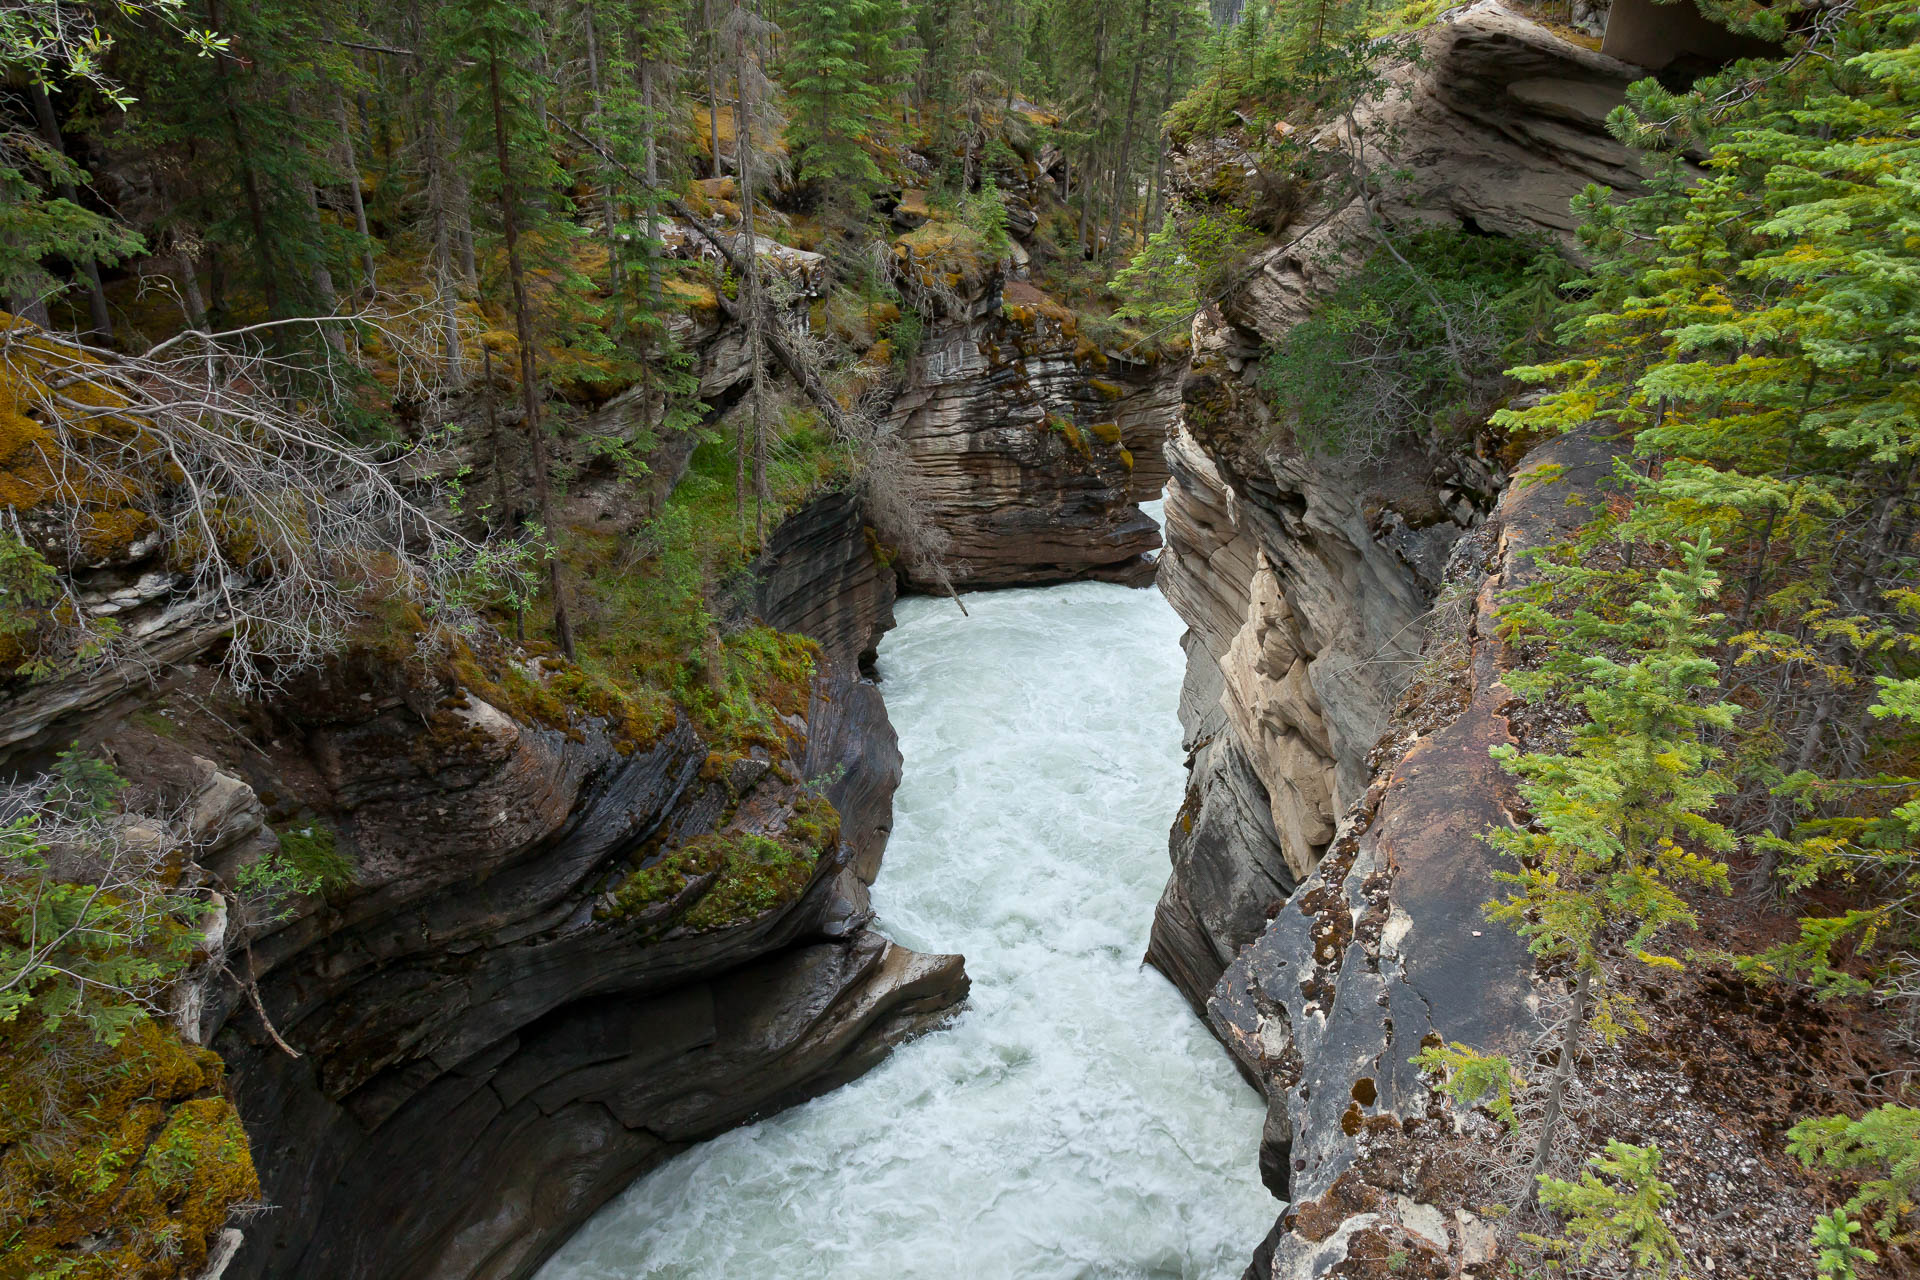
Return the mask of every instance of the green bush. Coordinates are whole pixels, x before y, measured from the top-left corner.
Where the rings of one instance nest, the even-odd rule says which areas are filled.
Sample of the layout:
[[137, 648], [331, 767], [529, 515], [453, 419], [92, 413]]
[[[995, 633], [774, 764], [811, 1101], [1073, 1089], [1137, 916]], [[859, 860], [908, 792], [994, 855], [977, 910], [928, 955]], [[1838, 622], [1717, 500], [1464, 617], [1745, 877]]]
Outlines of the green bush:
[[[148, 829], [122, 822], [121, 794], [126, 784], [105, 762], [70, 751], [61, 754], [53, 772], [0, 793], [0, 1026], [31, 1012], [50, 1033], [71, 1017], [87, 1027], [98, 1041], [112, 1045], [156, 1003], [162, 990], [191, 960], [197, 938], [192, 928], [208, 907], [204, 899], [178, 888], [168, 865], [181, 849], [181, 835], [163, 824]], [[56, 878], [48, 853], [59, 847], [86, 869], [84, 883]]]
[[1542, 332], [1562, 266], [1558, 256], [1525, 242], [1443, 228], [1415, 233], [1394, 251], [1382, 246], [1263, 358], [1261, 383], [1278, 415], [1291, 425], [1297, 442], [1308, 453], [1374, 462], [1423, 439], [1433, 447], [1480, 424], [1508, 388], [1504, 372]]
[[1116, 314], [1157, 332], [1181, 326], [1218, 294], [1258, 238], [1237, 209], [1227, 209], [1217, 213], [1199, 212], [1178, 219], [1171, 213], [1126, 268], [1115, 276], [1112, 287], [1122, 304]]

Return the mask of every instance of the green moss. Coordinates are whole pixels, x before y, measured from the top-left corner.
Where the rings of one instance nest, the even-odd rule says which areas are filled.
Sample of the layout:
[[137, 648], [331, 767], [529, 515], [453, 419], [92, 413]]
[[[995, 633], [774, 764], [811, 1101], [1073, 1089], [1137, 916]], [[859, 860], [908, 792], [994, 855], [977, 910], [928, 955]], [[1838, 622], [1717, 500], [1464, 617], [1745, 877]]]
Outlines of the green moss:
[[[411, 601], [370, 600], [353, 645], [359, 653], [422, 684], [455, 685], [519, 721], [559, 730], [575, 741], [583, 740], [588, 719], [600, 719], [623, 755], [652, 744], [677, 721], [672, 696], [639, 682], [627, 684], [552, 654], [534, 662], [497, 637], [487, 635], [461, 636], [429, 621]], [[470, 722], [458, 713], [465, 704], [457, 697], [441, 703], [429, 719], [427, 742], [438, 749], [456, 747], [474, 735]]]
[[0, 1056], [0, 1224], [0, 1277], [11, 1280], [58, 1276], [65, 1280], [177, 1280], [197, 1274], [234, 1206], [259, 1198], [259, 1184], [239, 1117], [221, 1092], [224, 1070], [217, 1054], [185, 1043], [169, 1028], [143, 1017], [114, 1045], [101, 1044], [72, 1020], [51, 1031], [29, 1015], [8, 1027], [5, 1053]]
[[1091, 450], [1083, 433], [1072, 421], [1061, 415], [1049, 414], [1044, 423], [1045, 428], [1062, 436], [1069, 447], [1084, 458], [1091, 461]]
[[128, 721], [135, 726], [161, 737], [174, 738], [182, 734], [181, 726], [163, 713], [156, 710], [145, 710], [132, 714]]
[[1121, 430], [1116, 422], [1103, 422], [1089, 425], [1087, 431], [1092, 434], [1095, 439], [1108, 446], [1118, 446], [1122, 440]]
[[765, 836], [750, 835], [729, 840], [721, 876], [686, 916], [685, 923], [695, 931], [708, 931], [754, 917], [796, 899], [812, 876], [817, 857]]
[[1091, 379], [1088, 384], [1091, 389], [1103, 399], [1111, 402], [1123, 398], [1126, 393], [1124, 388], [1112, 382], [1100, 379]]
[[863, 535], [870, 552], [875, 560], [883, 569], [892, 567], [897, 559], [897, 553], [895, 549], [886, 544], [875, 527], [871, 525], [863, 525]]
[[[594, 607], [575, 620], [579, 667], [605, 686], [683, 706], [713, 748], [730, 750], [755, 742], [775, 749], [783, 744], [779, 716], [803, 713], [818, 650], [810, 641], [757, 626], [726, 630], [715, 602], [736, 586], [759, 552], [751, 509], [743, 517], [734, 508], [734, 460], [724, 441], [703, 442], [665, 508], [634, 540], [575, 533], [567, 548]], [[768, 484], [772, 501], [764, 519], [769, 530], [813, 498], [847, 482], [854, 463], [849, 451], [825, 436], [812, 412], [792, 412], [783, 419], [769, 453]]]
[[795, 805], [785, 829], [778, 837], [737, 831], [703, 835], [635, 870], [613, 891], [609, 918], [624, 919], [678, 898], [704, 876], [713, 880], [689, 907], [678, 922], [699, 933], [746, 921], [795, 900], [810, 882], [822, 854], [832, 849], [839, 839], [840, 816], [826, 799], [804, 795]]

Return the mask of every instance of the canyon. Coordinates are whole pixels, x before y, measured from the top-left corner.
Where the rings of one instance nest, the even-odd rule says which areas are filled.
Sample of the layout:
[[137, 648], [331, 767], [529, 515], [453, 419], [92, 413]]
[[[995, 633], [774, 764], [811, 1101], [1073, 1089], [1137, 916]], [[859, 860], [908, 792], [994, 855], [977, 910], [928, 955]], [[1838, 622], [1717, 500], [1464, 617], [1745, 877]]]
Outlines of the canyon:
[[[689, 1274], [852, 1275], [1116, 1273], [1283, 1280], [1490, 1275], [1497, 1229], [1466, 1203], [1452, 1144], [1472, 1125], [1409, 1060], [1437, 1042], [1522, 1054], [1547, 991], [1522, 940], [1484, 920], [1496, 859], [1479, 836], [1522, 808], [1490, 749], [1524, 741], [1498, 605], [1608, 492], [1618, 446], [1592, 427], [1539, 441], [1478, 424], [1438, 445], [1346, 458], [1298, 439], [1261, 384], [1261, 360], [1362, 265], [1381, 223], [1546, 245], [1578, 261], [1572, 199], [1592, 182], [1632, 196], [1648, 174], [1606, 123], [1644, 69], [1592, 48], [1605, 11], [1583, 3], [1573, 33], [1486, 0], [1441, 13], [1351, 119], [1315, 126], [1314, 150], [1394, 177], [1369, 201], [1267, 163], [1251, 120], [1173, 146], [1166, 180], [1175, 198], [1247, 213], [1261, 242], [1182, 340], [1155, 345], [1098, 335], [1027, 271], [1036, 213], [1074, 180], [1057, 151], [1002, 166], [1007, 256], [986, 262], [937, 237], [909, 190], [878, 200], [927, 328], [898, 360], [864, 315], [862, 393], [944, 547], [937, 568], [899, 555], [855, 479], [834, 479], [776, 518], [757, 554], [715, 594], [724, 629], [784, 632], [767, 664], [774, 723], [736, 735], [710, 731], [685, 705], [636, 711], [545, 646], [442, 633], [399, 609], [326, 664], [243, 701], [219, 687], [222, 620], [178, 592], [163, 547], [136, 539], [80, 569], [75, 599], [147, 639], [145, 659], [34, 687], [0, 705], [0, 761], [41, 769], [69, 742], [107, 757], [146, 805], [182, 815], [192, 840], [186, 878], [219, 894], [170, 1016], [187, 1046], [217, 1050], [227, 1076], [167, 1105], [226, 1098], [245, 1126], [263, 1208], [229, 1223], [174, 1280], [586, 1280], [653, 1267], [656, 1246]], [[665, 398], [647, 382], [569, 405], [563, 524], [608, 539], [638, 537], [694, 466], [695, 432], [652, 443], [640, 480], [591, 446], [661, 417]], [[750, 394], [753, 339], [715, 291], [672, 321], [712, 426]], [[350, 871], [271, 921], [244, 920], [235, 886], [302, 821], [350, 854]], [[422, 481], [460, 475], [475, 493], [533, 465], [518, 409], [488, 404], [510, 439], [458, 438], [417, 463]], [[821, 254], [769, 242], [763, 257], [794, 328], [835, 326]], [[726, 849], [773, 849], [765, 882], [728, 883]], [[665, 236], [684, 261], [705, 252], [687, 224]], [[478, 423], [484, 390], [454, 410]], [[716, 207], [734, 188], [696, 182]]]

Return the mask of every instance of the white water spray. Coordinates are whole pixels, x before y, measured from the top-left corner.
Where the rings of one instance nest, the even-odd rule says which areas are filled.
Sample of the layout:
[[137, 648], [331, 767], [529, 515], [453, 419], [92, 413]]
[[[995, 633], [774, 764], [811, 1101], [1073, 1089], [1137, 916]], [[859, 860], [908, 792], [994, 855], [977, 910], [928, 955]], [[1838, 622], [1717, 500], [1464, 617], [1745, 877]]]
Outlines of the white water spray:
[[1185, 783], [1175, 710], [1182, 671], [1179, 620], [1156, 591], [1080, 584], [970, 595], [966, 618], [948, 600], [904, 600], [879, 656], [884, 693], [907, 761], [892, 835], [874, 895], [880, 928], [919, 951], [964, 952], [973, 986], [969, 1004], [952, 1025], [904, 1045], [874, 1071], [831, 1094], [688, 1151], [636, 1183], [585, 1226], [543, 1269], [538, 1280], [1212, 1280], [1237, 1276], [1279, 1209], [1256, 1177], [1262, 1106], [1172, 986], [1139, 962], [1168, 864], [1165, 832]]

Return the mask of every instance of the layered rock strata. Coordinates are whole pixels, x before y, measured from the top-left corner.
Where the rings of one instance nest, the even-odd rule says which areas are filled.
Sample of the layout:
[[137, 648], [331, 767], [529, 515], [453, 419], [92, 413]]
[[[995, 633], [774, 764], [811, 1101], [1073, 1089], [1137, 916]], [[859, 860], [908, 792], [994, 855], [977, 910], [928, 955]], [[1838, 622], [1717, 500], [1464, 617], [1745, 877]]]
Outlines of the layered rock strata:
[[1526, 943], [1508, 929], [1487, 924], [1480, 907], [1498, 892], [1491, 875], [1498, 859], [1480, 834], [1509, 823], [1519, 797], [1489, 750], [1514, 741], [1506, 718], [1517, 702], [1500, 680], [1512, 663], [1493, 616], [1503, 596], [1535, 574], [1527, 553], [1567, 537], [1589, 517], [1589, 500], [1611, 473], [1612, 451], [1589, 433], [1554, 441], [1533, 453], [1485, 526], [1457, 545], [1448, 577], [1472, 594], [1457, 635], [1438, 637], [1434, 664], [1400, 702], [1375, 756], [1382, 766], [1345, 816], [1339, 839], [1256, 940], [1237, 955], [1208, 1001], [1209, 1022], [1270, 1102], [1260, 1164], [1276, 1194], [1292, 1200], [1247, 1273], [1256, 1280], [1320, 1277], [1354, 1257], [1426, 1252], [1417, 1274], [1451, 1274], [1490, 1262], [1491, 1231], [1468, 1211], [1437, 1207], [1448, 1173], [1437, 1152], [1456, 1124], [1410, 1061], [1425, 1046], [1446, 1041], [1518, 1055], [1533, 1039], [1537, 1000]]
[[1165, 477], [1157, 456], [1177, 403], [1180, 372], [1177, 362], [1100, 347], [1080, 334], [1074, 315], [1024, 282], [1007, 283], [996, 270], [953, 274], [960, 282], [943, 298], [939, 320], [930, 327], [890, 414], [933, 522], [952, 541], [947, 556], [954, 585], [971, 589], [1091, 578], [1140, 586], [1153, 578], [1151, 554], [1161, 545], [1158, 528], [1135, 504], [1157, 496]]
[[[1353, 462], [1305, 453], [1270, 413], [1256, 383], [1260, 352], [1308, 314], [1372, 244], [1368, 214], [1357, 200], [1335, 204], [1260, 171], [1253, 153], [1229, 138], [1191, 144], [1176, 159], [1176, 176], [1188, 192], [1228, 192], [1276, 224], [1276, 238], [1253, 258], [1244, 284], [1195, 322], [1193, 356], [1183, 387], [1185, 427], [1169, 445], [1168, 550], [1161, 560], [1160, 586], [1191, 627], [1184, 723], [1194, 763], [1188, 798], [1172, 832], [1174, 874], [1156, 916], [1150, 956], [1199, 1007], [1225, 968], [1334, 843], [1340, 818], [1369, 785], [1368, 756], [1419, 653], [1426, 614], [1453, 544], [1481, 521], [1506, 482], [1505, 454], [1486, 436], [1436, 455], [1415, 446], [1382, 461]], [[1368, 167], [1397, 173], [1379, 203], [1383, 216], [1401, 226], [1439, 224], [1490, 234], [1549, 235], [1571, 248], [1570, 198], [1593, 180], [1627, 191], [1639, 182], [1633, 158], [1603, 127], [1637, 70], [1564, 40], [1487, 0], [1455, 13], [1423, 33], [1425, 59], [1392, 72], [1393, 89], [1359, 113]], [[1344, 137], [1329, 129], [1313, 145], [1336, 153]]]
[[[820, 637], [814, 671], [772, 695], [780, 717], [768, 734], [716, 751], [683, 714], [650, 726], [567, 703], [564, 667], [504, 650], [442, 661], [362, 650], [254, 705], [225, 705], [207, 667], [180, 664], [131, 717], [59, 721], [47, 730], [104, 747], [144, 801], [190, 815], [196, 859], [228, 905], [209, 924], [205, 958], [179, 992], [174, 1019], [191, 1040], [220, 1050], [271, 1210], [250, 1218], [225, 1277], [518, 1280], [628, 1181], [687, 1145], [845, 1082], [965, 996], [961, 958], [913, 954], [870, 930], [866, 893], [888, 831], [901, 759], [878, 692], [859, 672], [891, 617], [893, 580], [849, 496], [831, 493], [781, 525], [744, 589], [766, 621]], [[288, 833], [323, 836], [340, 860], [336, 882], [271, 923], [255, 915], [238, 870], [283, 847]], [[781, 850], [757, 880], [709, 863], [651, 885], [635, 873], [705, 839], [712, 847]]]

